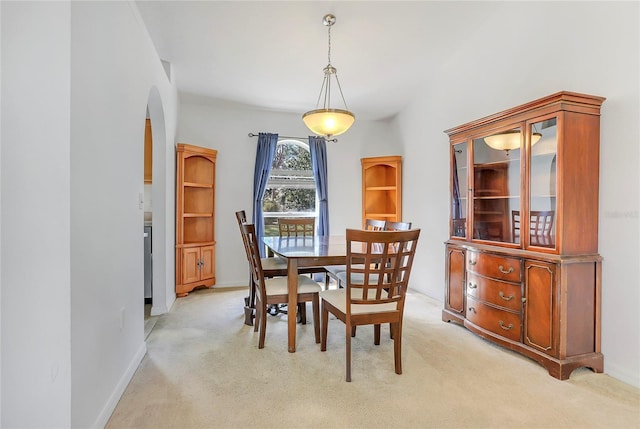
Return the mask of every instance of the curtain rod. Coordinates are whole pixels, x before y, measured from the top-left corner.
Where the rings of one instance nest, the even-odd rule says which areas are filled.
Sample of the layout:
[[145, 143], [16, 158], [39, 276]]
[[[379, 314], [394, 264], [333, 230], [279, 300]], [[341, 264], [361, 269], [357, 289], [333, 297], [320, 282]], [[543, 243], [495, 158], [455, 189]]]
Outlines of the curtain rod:
[[[278, 135], [278, 140], [287, 139], [308, 140], [308, 137], [300, 137], [282, 136]], [[323, 137], [326, 142], [330, 142], [337, 143], [337, 138], [329, 139], [325, 137]], [[259, 135], [251, 132], [247, 134], [250, 137], [256, 137]]]

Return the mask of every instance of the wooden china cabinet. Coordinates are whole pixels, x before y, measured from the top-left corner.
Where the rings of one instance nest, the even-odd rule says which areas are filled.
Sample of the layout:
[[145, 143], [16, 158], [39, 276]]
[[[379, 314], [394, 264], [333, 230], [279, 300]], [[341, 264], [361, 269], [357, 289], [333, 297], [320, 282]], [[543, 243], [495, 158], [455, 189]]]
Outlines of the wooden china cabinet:
[[217, 151], [210, 149], [181, 143], [177, 145], [176, 185], [176, 293], [178, 297], [184, 297], [196, 287], [209, 287], [215, 284], [215, 209], [215, 175]]
[[598, 213], [600, 121], [600, 108], [605, 98], [563, 91], [445, 131], [449, 135], [451, 167], [450, 183], [451, 195], [450, 239], [446, 243], [445, 301], [441, 319], [459, 323], [480, 336], [531, 358], [544, 366], [553, 377], [566, 380], [575, 368], [588, 367], [597, 372], [603, 372], [604, 359], [601, 353], [601, 257], [598, 253]]
[[369, 219], [398, 222], [402, 221], [402, 156], [383, 156], [379, 157], [361, 158], [362, 172], [362, 222], [363, 228], [365, 228], [366, 220]]

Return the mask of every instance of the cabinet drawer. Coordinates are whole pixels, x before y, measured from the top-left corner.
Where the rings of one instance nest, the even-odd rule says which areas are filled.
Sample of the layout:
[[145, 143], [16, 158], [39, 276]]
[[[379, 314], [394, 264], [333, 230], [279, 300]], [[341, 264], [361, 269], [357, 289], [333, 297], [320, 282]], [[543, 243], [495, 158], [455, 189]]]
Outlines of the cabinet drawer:
[[519, 342], [521, 341], [521, 327], [522, 323], [519, 315], [511, 312], [493, 307], [478, 301], [469, 295], [467, 298], [467, 307], [466, 318], [473, 323], [500, 336]]
[[522, 307], [522, 298], [521, 285], [492, 280], [484, 277], [479, 276], [470, 272], [468, 276], [466, 287], [467, 295], [471, 296], [480, 301], [486, 302], [515, 311], [520, 312]]
[[479, 252], [471, 251], [467, 251], [467, 270], [489, 277], [502, 280], [514, 282], [521, 282], [521, 260], [517, 258], [512, 258]]

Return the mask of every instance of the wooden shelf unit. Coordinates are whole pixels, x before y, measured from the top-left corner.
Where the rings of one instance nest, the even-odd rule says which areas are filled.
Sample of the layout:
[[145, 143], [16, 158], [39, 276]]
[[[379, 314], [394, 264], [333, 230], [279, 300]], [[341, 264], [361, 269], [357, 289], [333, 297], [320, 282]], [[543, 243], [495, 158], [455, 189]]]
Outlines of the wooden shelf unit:
[[365, 227], [366, 219], [372, 219], [397, 222], [401, 221], [402, 217], [402, 156], [386, 156], [382, 157], [361, 158], [362, 170], [362, 222], [363, 228]]
[[180, 297], [185, 296], [196, 287], [212, 287], [215, 283], [215, 177], [217, 150], [180, 143], [177, 147], [176, 182], [176, 294]]
[[145, 124], [144, 147], [144, 184], [151, 184], [152, 182], [152, 131], [150, 119], [147, 118]]
[[[600, 108], [605, 98], [563, 91], [446, 131], [450, 141], [451, 172], [450, 177], [451, 199], [450, 238], [445, 244], [445, 299], [442, 320], [460, 323], [477, 335], [529, 357], [544, 366], [552, 377], [565, 380], [575, 368], [588, 367], [597, 372], [603, 372], [604, 358], [601, 352], [601, 258], [598, 251]], [[520, 147], [501, 151], [487, 144], [483, 137], [517, 129], [520, 135]], [[535, 217], [544, 212], [553, 215], [553, 223], [547, 231], [539, 230]], [[503, 172], [494, 169], [498, 165], [506, 166]]]

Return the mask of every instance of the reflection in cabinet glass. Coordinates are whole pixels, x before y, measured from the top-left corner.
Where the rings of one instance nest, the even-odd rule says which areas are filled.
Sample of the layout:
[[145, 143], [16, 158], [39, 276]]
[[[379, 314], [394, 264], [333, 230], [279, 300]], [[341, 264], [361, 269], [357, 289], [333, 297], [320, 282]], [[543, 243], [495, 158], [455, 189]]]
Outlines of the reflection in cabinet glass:
[[555, 248], [555, 235], [556, 191], [557, 129], [557, 118], [554, 117], [531, 124], [531, 133], [540, 131], [541, 139], [531, 148], [530, 165], [530, 188], [529, 207], [530, 213], [529, 226], [529, 244], [536, 246]]
[[468, 170], [467, 163], [467, 143], [463, 142], [458, 144], [452, 145], [453, 152], [451, 156], [452, 160], [451, 207], [451, 225], [450, 232], [451, 236], [466, 238], [467, 196], [466, 190], [467, 182], [467, 174]]
[[[544, 365], [552, 376], [566, 380], [575, 368], [586, 367], [602, 373], [604, 362], [600, 344], [601, 257], [598, 253], [598, 201], [600, 108], [605, 98], [568, 92], [561, 92], [446, 131], [451, 145], [451, 187], [450, 239], [446, 243], [445, 302], [441, 319], [460, 323], [478, 335], [523, 354]], [[466, 166], [473, 170], [466, 175]]]
[[[519, 210], [520, 204], [520, 147], [514, 147], [512, 143], [501, 145], [494, 142], [492, 147], [485, 138], [475, 138], [473, 142], [473, 165], [474, 171], [472, 188], [473, 202], [473, 239], [513, 243], [513, 235], [510, 228], [511, 210]], [[507, 136], [512, 140], [515, 135], [519, 139], [521, 134], [519, 129], [509, 130]]]

